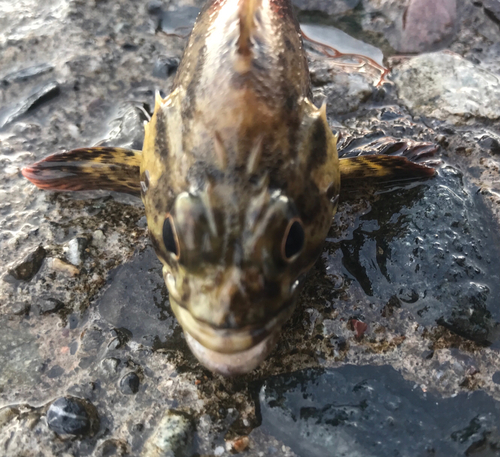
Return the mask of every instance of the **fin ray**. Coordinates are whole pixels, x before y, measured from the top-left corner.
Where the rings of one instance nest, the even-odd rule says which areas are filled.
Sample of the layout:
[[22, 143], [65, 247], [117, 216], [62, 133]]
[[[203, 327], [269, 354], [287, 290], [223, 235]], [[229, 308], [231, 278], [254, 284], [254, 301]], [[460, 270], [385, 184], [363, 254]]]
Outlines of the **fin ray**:
[[347, 189], [362, 188], [368, 185], [401, 181], [424, 179], [434, 176], [435, 172], [434, 168], [421, 164], [413, 162], [407, 158], [400, 156], [378, 155], [364, 155], [362, 156], [347, 158], [340, 158], [339, 163], [341, 178], [341, 190]]
[[139, 170], [143, 152], [123, 148], [101, 147], [76, 149], [66, 152], [51, 155], [23, 169], [21, 174], [38, 187], [45, 190], [68, 191], [99, 190], [108, 190], [126, 193], [134, 195], [140, 195]]

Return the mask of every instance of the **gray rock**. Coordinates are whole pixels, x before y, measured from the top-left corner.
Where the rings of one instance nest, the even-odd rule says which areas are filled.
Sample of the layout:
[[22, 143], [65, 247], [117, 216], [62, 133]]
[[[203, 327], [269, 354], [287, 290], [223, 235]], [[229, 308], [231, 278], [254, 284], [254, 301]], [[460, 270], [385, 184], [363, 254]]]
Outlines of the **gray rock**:
[[405, 62], [394, 70], [394, 81], [397, 86], [400, 97], [404, 104], [416, 114], [428, 116], [453, 122], [462, 122], [471, 117], [495, 120], [500, 118], [500, 83], [498, 77], [463, 58], [459, 56], [445, 52], [438, 52], [415, 57]]
[[0, 128], [6, 126], [19, 118], [26, 113], [34, 109], [58, 96], [61, 92], [59, 83], [54, 81], [47, 83], [33, 91], [33, 93], [26, 98], [22, 103], [12, 109], [9, 114], [0, 120]]
[[360, 4], [360, 0], [340, 0], [336, 1], [326, 0], [292, 0], [295, 7], [302, 11], [316, 12], [320, 12], [329, 15], [334, 15], [343, 14], [355, 8]]
[[451, 40], [454, 36], [456, 32], [458, 21], [456, 0], [412, 0], [409, 5], [403, 16], [403, 25], [401, 33], [401, 40], [399, 41], [397, 51], [406, 53], [418, 53], [432, 51], [444, 48]]
[[42, 246], [38, 246], [35, 250], [27, 254], [21, 262], [14, 266], [9, 270], [9, 274], [15, 278], [19, 280], [29, 281], [39, 270], [46, 255], [46, 251]]
[[193, 432], [194, 432], [191, 418], [187, 414], [173, 410], [167, 411], [159, 423], [154, 433], [145, 445], [142, 457], [181, 457], [189, 455], [189, 448], [191, 444]]
[[97, 430], [99, 426], [99, 421], [96, 408], [89, 402], [80, 398], [68, 396], [69, 397], [61, 397], [55, 400], [50, 406], [47, 412], [47, 422], [50, 429], [61, 435], [93, 435]]
[[390, 366], [375, 367], [347, 365], [336, 370], [307, 370], [268, 379], [260, 391], [260, 399], [263, 430], [279, 438], [299, 457], [323, 457], [327, 455], [358, 457], [385, 457], [389, 455], [470, 455], [470, 451], [483, 447], [492, 450], [500, 443], [500, 436], [497, 426], [500, 416], [500, 404], [482, 391], [444, 399], [425, 391], [406, 380]]
[[483, 0], [483, 7], [486, 13], [491, 19], [500, 24], [500, 0]]

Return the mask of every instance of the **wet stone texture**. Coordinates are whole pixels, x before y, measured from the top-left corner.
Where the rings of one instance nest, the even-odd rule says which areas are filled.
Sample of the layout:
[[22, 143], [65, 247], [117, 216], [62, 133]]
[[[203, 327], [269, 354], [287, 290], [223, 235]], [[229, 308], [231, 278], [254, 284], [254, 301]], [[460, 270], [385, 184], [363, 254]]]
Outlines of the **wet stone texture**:
[[[7, 456], [36, 455], [115, 456], [221, 456], [241, 452], [251, 456], [324, 456], [451, 455], [490, 456], [499, 454], [500, 348], [500, 127], [500, 29], [496, 1], [433, 1], [433, 20], [424, 12], [425, 0], [294, 0], [302, 22], [341, 30], [382, 50], [392, 83], [379, 85], [380, 71], [366, 60], [326, 58], [308, 44], [314, 100], [318, 105], [326, 101], [330, 125], [340, 136], [341, 156], [374, 151], [390, 153], [413, 150], [411, 140], [436, 144], [437, 176], [424, 182], [351, 190], [343, 195], [321, 258], [311, 272], [295, 312], [272, 355], [250, 375], [227, 380], [202, 369], [188, 349], [181, 330], [171, 312], [159, 263], [148, 240], [143, 208], [139, 199], [112, 193], [57, 194], [38, 190], [21, 176], [20, 168], [51, 153], [96, 143], [141, 149], [144, 121], [150, 115], [156, 89], [168, 94], [186, 40], [162, 33], [190, 26], [203, 0], [85, 2], [76, 0], [0, 2], [0, 398], [0, 454]], [[343, 35], [319, 29], [327, 42]], [[348, 49], [370, 49], [353, 40]]]

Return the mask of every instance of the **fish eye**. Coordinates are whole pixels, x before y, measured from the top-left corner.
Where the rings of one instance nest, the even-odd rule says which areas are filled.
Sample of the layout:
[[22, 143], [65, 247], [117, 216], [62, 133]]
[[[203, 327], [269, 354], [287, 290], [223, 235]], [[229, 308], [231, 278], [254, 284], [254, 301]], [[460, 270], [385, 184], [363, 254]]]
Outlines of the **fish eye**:
[[282, 257], [289, 262], [295, 259], [295, 258], [302, 250], [304, 245], [305, 239], [305, 234], [304, 230], [303, 225], [300, 219], [294, 218], [289, 222], [284, 235], [281, 248]]
[[177, 260], [179, 257], [180, 251], [179, 246], [179, 242], [173, 219], [172, 214], [168, 213], [165, 219], [163, 226], [163, 240], [166, 250], [174, 255]]

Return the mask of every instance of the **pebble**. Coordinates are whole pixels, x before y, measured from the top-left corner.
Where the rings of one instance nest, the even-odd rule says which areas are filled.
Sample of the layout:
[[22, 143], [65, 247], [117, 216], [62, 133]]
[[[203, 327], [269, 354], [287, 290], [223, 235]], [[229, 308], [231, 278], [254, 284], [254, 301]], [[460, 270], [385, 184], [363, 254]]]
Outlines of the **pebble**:
[[179, 455], [190, 455], [188, 451], [191, 445], [193, 430], [192, 419], [186, 414], [178, 411], [168, 410], [160, 421], [154, 433], [145, 445], [145, 452], [142, 457], [173, 457]]
[[137, 393], [139, 389], [140, 384], [140, 380], [138, 376], [135, 372], [130, 372], [125, 375], [120, 381], [120, 388], [121, 392], [127, 395], [132, 395]]
[[0, 428], [7, 424], [9, 422], [20, 413], [18, 409], [12, 406], [7, 406], [5, 407], [0, 409]]
[[73, 277], [77, 276], [80, 272], [80, 270], [73, 265], [70, 264], [58, 258], [52, 258], [49, 263], [50, 267], [54, 270]]
[[56, 312], [63, 308], [64, 308], [64, 304], [59, 300], [54, 298], [48, 297], [50, 298], [41, 297], [37, 302], [40, 312], [40, 314], [51, 314]]
[[86, 247], [87, 247], [88, 242], [87, 238], [83, 237], [76, 237], [69, 241], [68, 245], [62, 249], [65, 252], [67, 260], [73, 265], [78, 266], [82, 263], [83, 259], [83, 255]]
[[99, 421], [96, 408], [89, 402], [83, 399], [75, 397], [68, 396], [56, 399], [50, 406], [47, 412], [47, 422], [50, 429], [56, 433], [62, 435], [93, 435], [99, 426]]
[[92, 235], [92, 245], [99, 247], [100, 247], [104, 246], [106, 239], [106, 238], [102, 230], [95, 230]]
[[8, 271], [10, 275], [14, 277], [15, 279], [27, 281], [31, 280], [33, 277], [39, 270], [46, 255], [46, 251], [42, 246], [38, 246], [34, 251], [28, 253], [21, 262], [14, 266]]

